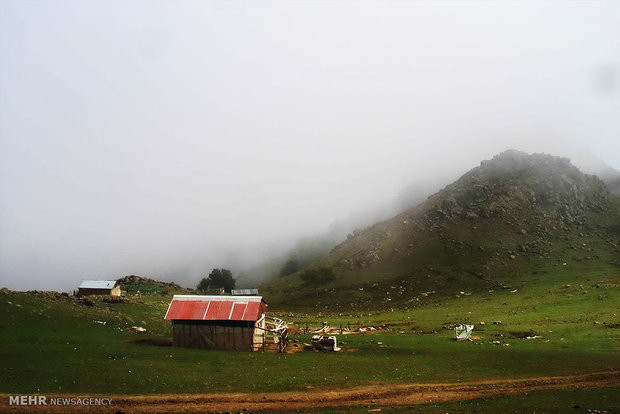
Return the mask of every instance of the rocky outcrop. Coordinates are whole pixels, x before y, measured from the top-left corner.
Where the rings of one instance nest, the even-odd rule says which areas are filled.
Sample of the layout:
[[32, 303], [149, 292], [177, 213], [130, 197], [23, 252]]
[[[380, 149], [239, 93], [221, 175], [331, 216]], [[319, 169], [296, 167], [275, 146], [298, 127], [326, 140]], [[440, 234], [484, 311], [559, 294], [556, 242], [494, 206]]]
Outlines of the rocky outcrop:
[[558, 224], [569, 224], [582, 221], [584, 215], [588, 210], [601, 211], [608, 207], [609, 191], [603, 182], [595, 176], [583, 174], [566, 159], [544, 154], [529, 154], [513, 150], [508, 150], [487, 161], [483, 161], [480, 166], [471, 170], [458, 180], [430, 198], [431, 203], [424, 215], [428, 223], [446, 220], [454, 221], [473, 220], [479, 218], [521, 216], [545, 218]]
[[129, 275], [124, 277], [117, 280], [116, 284], [121, 286], [134, 285], [150, 284], [169, 287], [179, 289], [183, 289], [175, 283], [171, 282], [164, 282], [144, 277], [133, 275]]

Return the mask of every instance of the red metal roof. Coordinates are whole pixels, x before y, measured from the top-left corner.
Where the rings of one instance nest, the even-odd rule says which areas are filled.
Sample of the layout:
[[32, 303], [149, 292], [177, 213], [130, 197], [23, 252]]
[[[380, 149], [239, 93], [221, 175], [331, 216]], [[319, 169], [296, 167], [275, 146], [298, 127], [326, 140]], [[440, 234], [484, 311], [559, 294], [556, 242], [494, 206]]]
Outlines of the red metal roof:
[[166, 320], [224, 320], [247, 321], [257, 321], [265, 311], [265, 303], [261, 297], [208, 296], [175, 295], [172, 300], [165, 317]]

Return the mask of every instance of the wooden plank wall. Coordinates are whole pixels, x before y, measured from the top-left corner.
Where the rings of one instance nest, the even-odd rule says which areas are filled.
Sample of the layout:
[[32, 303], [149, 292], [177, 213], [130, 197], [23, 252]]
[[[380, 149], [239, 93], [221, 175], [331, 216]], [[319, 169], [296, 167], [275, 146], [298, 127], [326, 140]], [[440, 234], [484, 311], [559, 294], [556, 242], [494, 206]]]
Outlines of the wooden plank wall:
[[265, 331], [261, 329], [255, 329], [253, 333], [253, 351], [262, 351], [264, 350], [265, 338]]
[[110, 295], [112, 291], [112, 289], [97, 289], [83, 288], [79, 288], [78, 292], [78, 296], [99, 295]]
[[228, 327], [215, 325], [179, 324], [173, 322], [173, 346], [192, 348], [231, 350], [250, 351], [254, 350], [254, 329], [247, 327]]

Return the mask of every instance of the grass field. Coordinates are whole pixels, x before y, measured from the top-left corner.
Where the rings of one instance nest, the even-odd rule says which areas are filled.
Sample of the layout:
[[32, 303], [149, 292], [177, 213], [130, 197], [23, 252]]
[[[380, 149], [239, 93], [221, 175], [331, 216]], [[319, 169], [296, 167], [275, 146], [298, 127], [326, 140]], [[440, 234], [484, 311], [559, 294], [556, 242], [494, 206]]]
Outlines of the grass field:
[[[0, 350], [2, 383], [0, 391], [6, 393], [41, 393], [62, 392], [139, 394], [160, 393], [200, 393], [220, 391], [274, 391], [320, 389], [376, 383], [449, 382], [565, 375], [620, 369], [620, 329], [618, 276], [596, 272], [581, 275], [573, 284], [551, 273], [515, 291], [501, 290], [490, 293], [444, 299], [441, 303], [405, 310], [340, 313], [277, 312], [297, 326], [320, 326], [324, 321], [333, 326], [352, 324], [389, 326], [389, 331], [371, 334], [339, 335], [344, 351], [332, 354], [309, 352], [281, 354], [193, 350], [135, 343], [135, 341], [160, 342], [170, 337], [170, 325], [162, 320], [170, 298], [160, 295], [145, 295], [128, 303], [109, 304], [97, 299], [92, 309], [69, 298], [59, 299], [24, 293], [5, 293], [0, 296], [0, 329], [3, 335]], [[482, 338], [473, 342], [454, 342], [448, 324], [468, 320], [476, 324], [475, 335]], [[310, 335], [291, 335], [292, 340], [308, 343]], [[147, 333], [127, 332], [134, 325], [146, 327]], [[525, 335], [541, 337], [533, 340], [521, 339]], [[421, 331], [438, 331], [434, 333], [415, 333]]]

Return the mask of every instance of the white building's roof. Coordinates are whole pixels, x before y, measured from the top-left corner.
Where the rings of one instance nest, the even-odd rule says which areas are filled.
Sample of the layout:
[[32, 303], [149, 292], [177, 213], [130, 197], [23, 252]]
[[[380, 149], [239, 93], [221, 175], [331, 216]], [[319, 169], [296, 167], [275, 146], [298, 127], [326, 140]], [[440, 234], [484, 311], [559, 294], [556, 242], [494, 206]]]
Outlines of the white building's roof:
[[116, 282], [115, 280], [83, 280], [81, 284], [80, 284], [78, 288], [83, 289], [114, 289]]
[[232, 289], [231, 292], [232, 295], [235, 296], [254, 295], [258, 295], [258, 289]]

